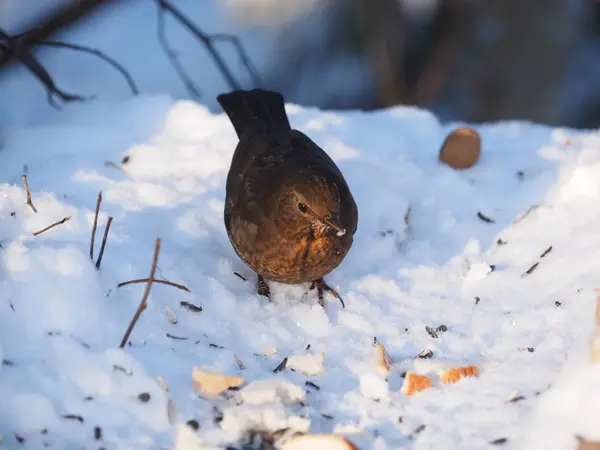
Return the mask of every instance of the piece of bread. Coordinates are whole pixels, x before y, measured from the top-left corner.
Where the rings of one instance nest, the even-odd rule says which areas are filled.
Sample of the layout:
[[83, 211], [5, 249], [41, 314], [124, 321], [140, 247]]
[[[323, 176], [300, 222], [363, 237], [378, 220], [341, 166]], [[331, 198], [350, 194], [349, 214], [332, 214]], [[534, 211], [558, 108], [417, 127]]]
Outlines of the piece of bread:
[[329, 450], [359, 450], [359, 448], [342, 436], [325, 434], [304, 434], [295, 436], [281, 446], [281, 450], [309, 450], [325, 448]]
[[414, 373], [408, 371], [405, 376], [403, 384], [401, 390], [402, 393], [409, 396], [415, 393], [431, 387], [432, 387], [431, 380], [427, 376]]
[[386, 377], [389, 376], [393, 363], [389, 355], [381, 343], [376, 343], [374, 350], [374, 360], [379, 372]]
[[478, 370], [476, 366], [471, 365], [465, 367], [453, 368], [443, 371], [440, 375], [440, 381], [443, 383], [455, 383], [460, 379], [464, 377], [468, 377], [477, 376]]
[[216, 396], [232, 387], [238, 387], [244, 382], [244, 378], [240, 377], [230, 376], [204, 371], [194, 366], [192, 377], [192, 384], [194, 389], [201, 394], [212, 395]]

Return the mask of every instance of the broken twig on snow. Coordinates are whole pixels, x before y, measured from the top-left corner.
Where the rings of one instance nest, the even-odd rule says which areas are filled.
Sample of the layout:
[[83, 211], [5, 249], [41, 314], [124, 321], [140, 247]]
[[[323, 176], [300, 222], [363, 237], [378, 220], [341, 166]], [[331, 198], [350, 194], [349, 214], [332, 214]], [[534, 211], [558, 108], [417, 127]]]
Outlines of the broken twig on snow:
[[32, 202], [31, 193], [29, 188], [27, 179], [27, 175], [22, 175], [21, 179], [22, 178], [24, 186], [26, 193], [26, 204], [31, 208], [34, 213], [38, 212]]
[[92, 229], [90, 245], [90, 258], [93, 262], [94, 256], [94, 248], [95, 236], [97, 227], [99, 211], [101, 202], [102, 202], [102, 194], [101, 190], [98, 194], [95, 212], [95, 215]]
[[113, 218], [112, 216], [109, 216], [107, 222], [99, 254], [98, 258], [95, 265], [97, 269], [99, 269], [101, 264], [105, 248], [108, 235]]
[[160, 253], [161, 239], [156, 237], [152, 265], [149, 277], [143, 294], [142, 299], [134, 316], [131, 321], [129, 326], [126, 331], [120, 344], [120, 348], [124, 348], [125, 345], [142, 312], [146, 309], [147, 305], [147, 300], [149, 296], [152, 284], [155, 276], [158, 259], [159, 251]]
[[[185, 291], [189, 293], [191, 293], [191, 291], [186, 286], [165, 280], [156, 279], [152, 282], [171, 286]], [[145, 279], [138, 279], [122, 282], [118, 284], [118, 287], [122, 287], [127, 285], [139, 283], [143, 283], [148, 282], [148, 278], [143, 278]]]
[[33, 236], [37, 236], [53, 228], [66, 222], [71, 219], [71, 216], [68, 216], [46, 227], [39, 231], [33, 233]]

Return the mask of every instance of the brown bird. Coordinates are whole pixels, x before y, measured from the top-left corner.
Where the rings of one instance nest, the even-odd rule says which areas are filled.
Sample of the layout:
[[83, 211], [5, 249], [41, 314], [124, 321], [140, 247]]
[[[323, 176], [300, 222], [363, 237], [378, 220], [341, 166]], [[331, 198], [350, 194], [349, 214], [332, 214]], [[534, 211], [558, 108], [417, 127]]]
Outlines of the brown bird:
[[288, 284], [311, 282], [310, 289], [317, 288], [319, 303], [323, 306], [324, 291], [328, 291], [344, 304], [341, 296], [324, 282], [323, 277], [338, 266], [351, 248], [358, 221], [357, 206], [342, 173], [330, 157], [321, 148], [302, 132], [291, 128], [285, 109], [283, 96], [277, 92], [255, 89], [250, 91], [237, 90], [217, 97], [219, 103], [229, 118], [239, 138], [227, 177], [224, 219], [227, 232], [236, 254], [258, 275], [258, 293], [267, 297], [271, 294], [265, 280]]

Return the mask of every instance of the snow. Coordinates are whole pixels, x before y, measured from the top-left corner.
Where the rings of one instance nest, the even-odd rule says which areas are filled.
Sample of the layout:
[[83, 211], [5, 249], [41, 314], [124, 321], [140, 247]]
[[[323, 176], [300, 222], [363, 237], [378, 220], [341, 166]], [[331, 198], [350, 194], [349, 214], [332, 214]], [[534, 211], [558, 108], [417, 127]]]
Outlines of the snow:
[[[599, 369], [589, 362], [589, 337], [593, 327], [600, 217], [600, 132], [551, 128], [524, 122], [506, 122], [476, 126], [483, 139], [482, 159], [470, 170], [456, 171], [438, 162], [439, 145], [458, 123], [443, 124], [428, 111], [402, 107], [372, 113], [324, 111], [287, 104], [292, 124], [322, 145], [343, 171], [359, 207], [359, 226], [350, 255], [326, 279], [345, 299], [346, 308], [328, 295], [324, 311], [308, 286], [271, 285], [272, 303], [257, 295], [253, 274], [234, 254], [223, 226], [224, 180], [237, 139], [225, 115], [215, 109], [214, 95], [227, 89], [216, 71], [189, 49], [183, 58], [203, 89], [203, 104], [190, 100], [156, 44], [154, 27], [155, 7], [121, 6], [115, 34], [106, 32], [105, 21], [60, 38], [102, 48], [119, 60], [126, 60], [144, 95], [129, 99], [124, 81], [98, 61], [82, 64], [83, 55], [41, 58], [63, 87], [81, 94], [100, 93], [96, 102], [67, 105], [58, 113], [44, 103], [44, 91], [19, 67], [0, 78], [4, 101], [0, 116], [0, 327], [0, 435], [8, 449], [23, 441], [25, 448], [190, 449], [215, 449], [249, 440], [250, 428], [277, 435], [282, 430], [344, 435], [362, 450], [451, 448], [488, 449], [492, 440], [507, 439], [504, 448], [576, 448], [575, 435], [598, 441]], [[156, 237], [163, 239], [156, 277], [185, 285], [192, 293], [157, 283], [125, 349], [117, 348], [142, 296], [143, 284], [116, 287], [120, 282], [148, 276]], [[470, 364], [477, 365], [480, 375], [447, 385], [433, 381], [433, 388], [408, 396], [401, 393], [403, 372], [433, 373]], [[192, 388], [193, 368], [245, 379], [241, 387], [218, 396], [201, 395]], [[103, 191], [95, 249], [97, 254], [109, 215], [114, 218], [99, 271], [88, 256], [97, 192]], [[223, 19], [213, 3], [194, 19], [208, 31], [223, 30]], [[389, 374], [373, 361], [374, 341], [382, 343], [395, 365]], [[173, 26], [172, 46], [194, 49], [197, 43]], [[37, 214], [28, 207], [21, 177], [26, 172]], [[70, 220], [35, 237], [31, 234], [70, 215]], [[333, 448], [333, 444], [310, 444], [310, 449]], [[427, 330], [445, 326], [435, 339]], [[195, 2], [181, 2], [187, 12], [193, 11]], [[428, 349], [434, 356], [414, 359]]]
[[[15, 129], [7, 133], [0, 156], [0, 232], [1, 248], [0, 337], [2, 351], [0, 433], [9, 444], [19, 435], [34, 448], [45, 442], [62, 449], [92, 444], [95, 426], [101, 427], [105, 448], [171, 448], [177, 438], [178, 449], [195, 448], [193, 438], [214, 449], [242, 438], [248, 427], [345, 433], [360, 449], [454, 447], [485, 448], [492, 439], [507, 438], [507, 445], [524, 443], [536, 427], [549, 442], [557, 435], [566, 443], [575, 433], [597, 435], [592, 419], [563, 418], [565, 401], [598, 379], [597, 369], [575, 367], [580, 380], [546, 390], [561, 378], [568, 355], [583, 351], [592, 328], [600, 204], [596, 180], [600, 171], [600, 134], [510, 122], [479, 126], [484, 148], [478, 165], [464, 172], [439, 164], [436, 151], [454, 125], [440, 125], [431, 113], [406, 107], [373, 113], [327, 113], [290, 105], [290, 121], [327, 149], [327, 142], [338, 142], [350, 151], [333, 153], [356, 198], [360, 216], [355, 242], [346, 260], [326, 278], [343, 295], [347, 309], [328, 296], [324, 311], [308, 286], [272, 285], [272, 303], [255, 294], [255, 278], [230, 247], [222, 221], [224, 181], [237, 138], [224, 114], [213, 114], [203, 105], [162, 95], [145, 95], [131, 100], [70, 105], [56, 124]], [[479, 367], [480, 375], [406, 396], [400, 392], [403, 370], [426, 371], [445, 361]], [[191, 292], [154, 284], [148, 305], [124, 350], [116, 348], [140, 301], [143, 285], [116, 286], [119, 282], [148, 276], [155, 237], [162, 238], [158, 277], [187, 286]], [[193, 366], [245, 379], [239, 391], [205, 399], [193, 392], [191, 378]], [[96, 255], [108, 216], [114, 217], [100, 271], [89, 259], [89, 242], [97, 192], [103, 193], [96, 243]], [[372, 359], [374, 337], [383, 344], [395, 364], [388, 378], [379, 373]], [[27, 207], [21, 177], [25, 166], [37, 215]], [[72, 219], [36, 237], [31, 233], [67, 216]], [[434, 352], [431, 360], [413, 360], [425, 348]], [[434, 339], [424, 327], [448, 327]], [[195, 418], [201, 428], [191, 434], [185, 422]], [[512, 222], [533, 205], [541, 205], [516, 223]], [[182, 301], [203, 308], [199, 313], [184, 308]], [[284, 357], [289, 357], [288, 367], [273, 373]], [[82, 416], [84, 423], [62, 417], [71, 414]], [[515, 392], [526, 399], [506, 403]], [[583, 406], [597, 408], [590, 394]], [[169, 399], [177, 410], [169, 420]], [[158, 376], [166, 381], [168, 392], [161, 389]], [[411, 435], [421, 424], [427, 427], [416, 436]], [[324, 127], [308, 130], [316, 120]], [[403, 221], [410, 205], [409, 226]], [[548, 431], [549, 414], [556, 424]], [[478, 211], [494, 222], [480, 220]]]

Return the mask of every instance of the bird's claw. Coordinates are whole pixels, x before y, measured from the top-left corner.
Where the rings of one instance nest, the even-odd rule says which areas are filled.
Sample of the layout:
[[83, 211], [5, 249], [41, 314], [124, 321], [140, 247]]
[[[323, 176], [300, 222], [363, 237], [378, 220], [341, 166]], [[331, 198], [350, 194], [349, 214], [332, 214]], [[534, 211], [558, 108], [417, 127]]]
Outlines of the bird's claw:
[[268, 298], [270, 297], [270, 290], [263, 277], [259, 275], [258, 276], [258, 286], [257, 291], [259, 295], [264, 296]]
[[345, 304], [342, 298], [338, 292], [332, 288], [321, 278], [321, 279], [313, 281], [310, 286], [310, 290], [317, 288], [318, 302], [320, 306], [324, 308], [324, 292], [326, 291], [339, 300], [343, 308], [345, 308]]

